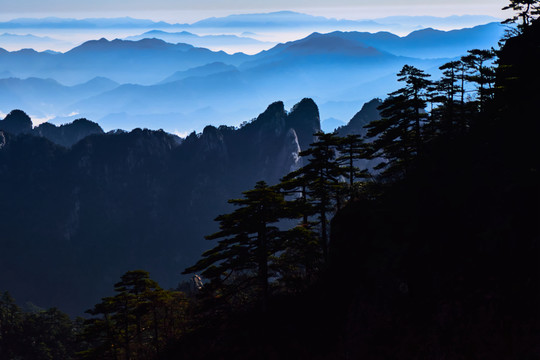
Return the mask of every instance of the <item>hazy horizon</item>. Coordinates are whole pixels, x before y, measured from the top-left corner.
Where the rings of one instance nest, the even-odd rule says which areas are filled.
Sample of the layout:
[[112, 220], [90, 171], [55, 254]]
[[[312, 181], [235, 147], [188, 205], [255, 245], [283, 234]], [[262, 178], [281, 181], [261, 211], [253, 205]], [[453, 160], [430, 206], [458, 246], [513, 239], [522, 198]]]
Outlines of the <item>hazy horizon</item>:
[[[231, 35], [253, 39], [258, 43], [245, 44], [241, 45], [224, 43], [208, 45], [204, 44], [195, 46], [205, 47], [213, 51], [224, 51], [230, 54], [241, 52], [248, 54], [255, 54], [271, 48], [279, 43], [296, 40], [305, 37], [314, 32], [351, 31], [372, 32], [388, 31], [399, 36], [405, 36], [416, 30], [432, 27], [439, 30], [446, 31], [476, 26], [492, 21], [501, 20], [490, 15], [450, 15], [446, 16], [426, 15], [408, 16], [412, 19], [405, 23], [384, 19], [392, 16], [359, 19], [347, 18], [337, 19], [326, 14], [316, 16], [332, 21], [337, 20], [336, 24], [331, 27], [314, 23], [303, 24], [299, 26], [288, 26], [281, 28], [274, 26], [266, 27], [262, 26], [255, 29], [250, 27], [191, 27], [197, 21], [228, 17], [220, 16], [208, 17], [187, 23], [172, 21], [159, 20], [168, 23], [165, 27], [151, 25], [134, 27], [124, 26], [87, 28], [75, 27], [48, 27], [40, 26], [18, 27], [1, 26], [0, 32], [0, 48], [10, 51], [31, 48], [37, 51], [51, 50], [65, 52], [87, 41], [105, 38], [109, 40], [122, 39], [139, 36], [150, 30], [160, 30], [172, 33], [187, 31], [198, 36], [217, 35]], [[43, 20], [50, 18], [63, 20], [108, 19], [115, 19], [130, 18], [134, 20], [147, 20], [158, 22], [158, 20], [145, 17], [119, 16], [109, 16], [99, 17], [84, 16], [80, 17], [57, 16], [27, 17], [2, 20], [0, 15], [0, 22], [6, 22], [21, 19]], [[428, 22], [421, 18], [432, 16], [438, 19], [448, 19], [454, 17], [470, 17], [470, 21], [458, 20], [460, 21]], [[267, 15], [271, 14], [258, 12], [246, 13], [239, 12], [231, 15]], [[346, 24], [337, 24], [341, 21], [348, 22], [359, 22], [357, 26]], [[306, 12], [293, 11], [300, 14], [314, 16]], [[370, 20], [381, 21], [377, 23], [369, 24]], [[289, 10], [282, 10], [271, 13], [287, 12]], [[479, 20], [485, 16], [485, 21]]]
[[6, 22], [21, 19], [44, 19], [48, 18], [71, 19], [81, 20], [88, 19], [104, 19], [127, 18], [146, 20], [150, 20], [156, 22], [162, 21], [170, 24], [189, 25], [210, 18], [220, 18], [235, 15], [266, 14], [280, 12], [294, 12], [314, 16], [324, 17], [329, 19], [359, 21], [380, 19], [399, 16], [422, 17], [426, 17], [430, 16], [442, 18], [446, 18], [456, 16], [489, 16], [500, 19], [506, 18], [506, 13], [501, 10], [497, 11], [493, 11], [489, 8], [482, 8], [470, 7], [471, 11], [461, 12], [452, 12], [451, 10], [442, 12], [436, 11], [428, 11], [417, 13], [406, 11], [385, 11], [386, 9], [364, 9], [360, 11], [357, 9], [348, 9], [348, 11], [341, 9], [293, 9], [289, 8], [279, 9], [271, 9], [256, 11], [242, 10], [180, 11], [176, 14], [156, 13], [152, 11], [148, 12], [122, 12], [124, 11], [102, 13], [94, 12], [89, 12], [81, 13], [77, 12], [31, 13], [0, 13], [0, 22]]
[[[441, 2], [409, 1], [407, 6], [388, 0], [379, 1], [377, 5], [359, 4], [355, 6], [348, 0], [337, 1], [323, 9], [316, 0], [308, 7], [305, 2], [289, 1], [286, 6], [277, 1], [272, 8], [261, 6], [246, 6], [240, 11], [242, 0], [236, 0], [236, 6], [227, 9], [220, 6], [209, 7], [216, 0], [207, 0], [208, 9], [162, 0], [156, 3], [169, 6], [169, 11], [157, 15], [158, 7], [144, 12], [144, 6], [137, 0], [129, 4], [129, 10], [117, 10], [118, 1], [97, 2], [93, 10], [86, 9], [84, 4], [65, 3], [61, 0], [53, 0], [44, 7], [39, 4], [31, 5], [35, 0], [25, 0], [18, 3], [0, 5], [0, 21], [22, 17], [40, 19], [48, 17], [81, 19], [122, 18], [145, 19], [173, 24], [192, 24], [200, 20], [225, 17], [229, 15], [263, 14], [240, 23], [205, 22], [205, 26], [130, 26], [113, 27], [101, 26], [82, 28], [61, 26], [24, 28], [4, 24], [0, 31], [0, 47], [13, 52], [27, 47], [39, 51], [50, 50], [66, 52], [87, 41], [103, 38], [110, 40], [141, 36], [147, 31], [157, 29], [172, 33], [186, 31], [199, 36], [212, 35], [232, 35], [254, 39], [250, 45], [236, 40], [227, 45], [216, 40], [211, 44], [163, 40], [172, 43], [187, 43], [193, 46], [232, 54], [238, 52], [253, 55], [272, 48], [279, 43], [301, 40], [314, 32], [353, 31], [376, 33], [384, 30], [403, 37], [416, 30], [430, 27], [445, 31], [472, 27], [492, 21], [489, 16], [501, 19], [509, 14], [502, 14], [503, 0], [498, 6], [483, 0], [469, 1], [447, 6]], [[183, 135], [193, 130], [199, 131], [212, 119], [218, 119], [221, 124], [236, 125], [257, 115], [271, 101], [282, 100], [289, 108], [303, 97], [313, 97], [319, 105], [322, 119], [335, 118], [346, 123], [359, 109], [363, 103], [392, 90], [389, 84], [396, 83], [392, 71], [372, 77], [372, 72], [354, 82], [347, 75], [348, 87], [332, 93], [328, 87], [313, 84], [294, 93], [279, 86], [262, 86], [260, 95], [248, 94], [258, 100], [239, 104], [237, 109], [230, 108], [230, 103], [217, 105], [209, 101], [198, 105], [184, 104], [184, 108], [174, 105], [161, 112], [126, 109], [120, 106], [102, 113], [96, 110], [102, 108], [102, 104], [89, 106], [85, 111], [80, 109], [79, 101], [90, 100], [94, 97], [83, 97], [75, 102], [58, 107], [37, 106], [35, 101], [28, 104], [20, 101], [17, 106], [27, 110], [35, 125], [48, 121], [58, 124], [68, 122], [76, 116], [89, 118], [105, 127], [118, 128], [119, 124], [130, 123], [123, 128], [138, 127], [152, 118], [148, 126], [154, 128], [162, 127], [171, 132]], [[118, 92], [133, 90], [121, 84], [130, 84], [151, 87], [178, 72], [206, 64], [202, 62], [188, 66], [179, 64], [166, 73], [138, 80], [104, 72], [106, 67], [95, 73], [55, 73], [24, 70], [24, 75], [4, 69], [2, 78], [31, 78], [53, 79], [63, 86], [84, 84], [95, 76], [110, 78], [117, 83]], [[284, 15], [267, 23], [264, 14], [293, 10], [297, 13], [347, 21], [304, 21], [302, 17]], [[244, 75], [250, 84], [258, 84], [258, 73], [248, 67], [239, 70], [242, 74], [230, 86], [242, 84]], [[412, 17], [407, 19], [382, 21], [376, 24], [350, 22], [359, 20], [378, 19], [399, 15]], [[444, 17], [474, 15], [466, 20], [457, 18], [445, 21], [417, 18], [423, 16]], [[258, 68], [266, 77], [266, 82], [273, 84], [275, 76], [270, 76], [267, 68], [261, 63]], [[112, 88], [93, 94], [108, 99]], [[13, 107], [6, 106], [0, 110], [0, 116], [7, 114]], [[139, 94], [143, 98], [135, 104], [156, 102]], [[373, 80], [386, 85], [380, 88], [374, 87]], [[437, 68], [437, 64], [425, 63], [426, 68]], [[5, 84], [8, 94], [16, 93]], [[453, 52], [449, 58], [463, 54]], [[39, 37], [22, 38], [28, 34]], [[246, 59], [234, 65], [240, 66]], [[2, 36], [8, 33], [16, 36]], [[415, 60], [421, 62], [422, 56]], [[280, 67], [290, 66], [285, 63]]]
[[235, 0], [224, 2], [217, 0], [206, 0], [194, 3], [186, 0], [157, 0], [150, 2], [143, 0], [98, 0], [91, 2], [76, 2], [68, 0], [51, 0], [44, 2], [37, 0], [21, 0], [16, 2], [5, 2], [0, 5], [0, 21], [23, 17], [46, 17], [50, 16], [79, 18], [98, 17], [122, 17], [127, 16], [162, 21], [184, 23], [190, 23], [210, 17], [220, 17], [234, 14], [263, 13], [287, 10], [305, 13], [312, 15], [354, 20], [379, 18], [380, 17], [406, 15], [424, 15], [444, 17], [454, 15], [488, 15], [498, 17], [505, 17], [502, 9], [508, 1], [502, 0], [455, 0], [450, 5], [447, 1], [439, 0], [410, 0], [405, 2], [397, 0], [380, 0], [375, 3], [370, 1], [340, 0], [335, 0], [330, 3], [325, 0], [275, 0], [271, 4], [258, 0]]

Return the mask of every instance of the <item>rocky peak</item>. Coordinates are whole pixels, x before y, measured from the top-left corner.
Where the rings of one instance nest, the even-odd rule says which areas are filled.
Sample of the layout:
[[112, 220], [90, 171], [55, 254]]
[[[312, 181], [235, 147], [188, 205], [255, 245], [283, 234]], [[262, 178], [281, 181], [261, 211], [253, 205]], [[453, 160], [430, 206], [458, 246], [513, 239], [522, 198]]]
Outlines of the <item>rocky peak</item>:
[[24, 111], [18, 110], [12, 110], [0, 123], [0, 130], [16, 135], [23, 133], [28, 133], [32, 131], [32, 121], [28, 115]]
[[304, 98], [292, 108], [287, 118], [287, 126], [295, 130], [301, 150], [306, 150], [309, 146], [309, 145], [315, 141], [313, 134], [321, 130], [319, 110], [315, 102], [309, 98]]
[[219, 129], [214, 126], [209, 125], [204, 128], [200, 139], [202, 143], [202, 152], [214, 152], [219, 155], [226, 155], [227, 150], [225, 144], [223, 135]]
[[38, 136], [44, 137], [59, 145], [70, 147], [84, 138], [90, 135], [99, 134], [103, 134], [104, 132], [102, 128], [96, 123], [83, 118], [75, 120], [71, 123], [58, 126], [48, 123], [44, 123], [40, 125], [33, 130], [34, 134]]
[[257, 119], [251, 124], [260, 131], [262, 136], [268, 136], [271, 134], [278, 135], [285, 131], [285, 122], [286, 114], [283, 102], [278, 101], [269, 105], [265, 111], [257, 117]]
[[380, 120], [381, 118], [378, 108], [382, 103], [381, 99], [376, 98], [364, 104], [362, 108], [359, 112], [355, 114], [348, 124], [342, 127], [337, 130], [339, 135], [342, 136], [353, 134], [365, 135], [367, 130], [363, 127], [371, 122], [376, 120]]

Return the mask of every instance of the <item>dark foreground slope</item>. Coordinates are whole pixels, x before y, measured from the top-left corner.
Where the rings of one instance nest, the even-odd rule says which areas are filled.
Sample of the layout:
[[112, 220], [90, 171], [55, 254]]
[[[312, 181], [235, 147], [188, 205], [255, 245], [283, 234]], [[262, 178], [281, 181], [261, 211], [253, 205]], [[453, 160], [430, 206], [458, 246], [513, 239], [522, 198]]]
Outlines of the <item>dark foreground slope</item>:
[[532, 359], [540, 357], [540, 229], [539, 126], [540, 118], [532, 105], [540, 95], [539, 89], [529, 85], [538, 83], [540, 25], [538, 21], [520, 36], [509, 40], [499, 55], [498, 90], [490, 110], [468, 134], [439, 138], [428, 145], [424, 154], [401, 180], [374, 184], [367, 196], [348, 203], [333, 219], [329, 267], [318, 282], [302, 295], [274, 297], [269, 315], [241, 312], [185, 338], [170, 350], [170, 359], [186, 357], [201, 359], [225, 358], [244, 359], [259, 358], [272, 359], [293, 358], [326, 359], [426, 359], [439, 358], [484, 359]]
[[351, 290], [343, 292], [348, 311], [342, 322], [344, 336], [338, 347], [352, 358], [395, 359], [448, 357], [457, 358], [526, 359], [540, 356], [538, 344], [540, 337], [540, 199], [539, 152], [540, 117], [532, 105], [540, 94], [537, 84], [540, 79], [536, 68], [539, 61], [540, 22], [536, 22], [519, 36], [508, 39], [499, 56], [497, 75], [498, 92], [490, 114], [484, 118], [470, 135], [452, 140], [441, 140], [431, 145], [429, 154], [419, 161], [416, 171], [403, 181], [383, 190], [384, 195], [376, 201], [365, 199], [351, 204], [335, 217], [333, 224], [334, 275], [348, 274], [348, 281], [338, 288]]

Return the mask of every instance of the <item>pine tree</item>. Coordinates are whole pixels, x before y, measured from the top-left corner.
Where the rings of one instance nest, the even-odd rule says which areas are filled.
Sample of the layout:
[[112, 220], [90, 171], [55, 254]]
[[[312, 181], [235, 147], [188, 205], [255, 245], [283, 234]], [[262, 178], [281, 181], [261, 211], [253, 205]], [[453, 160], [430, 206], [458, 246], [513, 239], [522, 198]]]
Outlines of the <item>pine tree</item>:
[[[307, 205], [305, 207], [310, 215], [317, 215], [318, 219], [315, 223], [320, 226], [320, 244], [325, 261], [326, 261], [328, 252], [328, 232], [329, 214], [341, 206], [341, 197], [344, 184], [340, 181], [342, 177], [347, 175], [346, 169], [341, 167], [336, 158], [337, 153], [336, 151], [341, 139], [336, 134], [319, 132], [313, 135], [319, 139], [315, 142], [310, 144], [310, 148], [300, 153], [303, 158], [307, 159], [307, 164], [284, 178], [285, 182], [285, 187], [296, 184], [301, 186], [302, 197]], [[306, 217], [303, 222], [306, 223]]]
[[490, 50], [484, 50], [475, 49], [471, 50], [468, 50], [468, 54], [460, 59], [468, 70], [467, 82], [468, 81], [476, 85], [477, 89], [477, 112], [483, 114], [485, 110], [487, 101], [492, 98], [494, 92], [495, 72], [493, 67], [488, 64], [495, 57], [495, 53]]
[[360, 169], [355, 165], [355, 161], [367, 159], [368, 155], [366, 147], [361, 136], [354, 134], [338, 139], [338, 145], [339, 155], [336, 160], [340, 165], [348, 177], [349, 197], [351, 200], [354, 196], [355, 192], [355, 181], [360, 178], [363, 179], [370, 177], [367, 169]]
[[442, 104], [442, 108], [438, 111], [441, 117], [441, 130], [446, 133], [453, 131], [458, 126], [457, 112], [457, 102], [456, 97], [460, 92], [462, 101], [464, 101], [464, 77], [461, 78], [461, 86], [457, 85], [460, 78], [460, 72], [465, 72], [462, 70], [463, 64], [459, 61], [451, 61], [440, 66], [439, 69], [443, 71], [443, 76], [437, 83], [437, 90], [442, 94], [439, 100]]
[[379, 108], [383, 119], [372, 122], [366, 126], [368, 130], [367, 137], [372, 139], [370, 153], [371, 158], [380, 157], [384, 159], [375, 169], [385, 169], [386, 176], [391, 176], [399, 174], [406, 170], [412, 159], [422, 151], [423, 136], [422, 129], [428, 119], [428, 115], [425, 110], [432, 82], [427, 79], [430, 75], [421, 70], [409, 65], [405, 65], [398, 75], [398, 81], [405, 82], [405, 86], [391, 93]]
[[153, 280], [149, 276], [148, 272], [141, 270], [127, 271], [121, 278], [121, 281], [115, 284], [116, 295], [112, 297], [106, 297], [92, 309], [86, 312], [94, 317], [86, 321], [82, 338], [88, 343], [87, 349], [79, 354], [83, 359], [147, 359], [158, 358], [164, 343], [179, 336], [178, 327], [178, 322], [185, 321], [184, 316], [187, 303], [182, 293], [164, 290]]
[[540, 1], [536, 0], [510, 0], [510, 4], [504, 7], [503, 10], [512, 10], [516, 12], [516, 14], [510, 18], [504, 21], [503, 24], [516, 23], [518, 24], [518, 29], [521, 31], [531, 25], [531, 24], [540, 14]]
[[263, 180], [256, 184], [254, 189], [243, 192], [245, 198], [229, 200], [231, 204], [239, 207], [232, 213], [218, 216], [215, 220], [220, 222], [220, 231], [206, 237], [209, 240], [220, 239], [217, 246], [203, 253], [202, 258], [193, 266], [185, 270], [184, 273], [193, 273], [198, 272], [210, 281], [209, 288], [213, 288], [220, 292], [225, 298], [238, 297], [248, 294], [248, 298], [253, 294], [260, 302], [263, 312], [267, 310], [269, 293], [269, 278], [274, 275], [269, 271], [271, 256], [282, 250], [283, 246], [280, 240], [280, 232], [275, 224], [287, 216], [287, 209], [284, 195], [275, 188], [268, 186]]
[[0, 292], [0, 358], [5, 359], [16, 358], [18, 353], [17, 342], [19, 340], [22, 329], [23, 314], [20, 308], [18, 307], [13, 298], [8, 292]]

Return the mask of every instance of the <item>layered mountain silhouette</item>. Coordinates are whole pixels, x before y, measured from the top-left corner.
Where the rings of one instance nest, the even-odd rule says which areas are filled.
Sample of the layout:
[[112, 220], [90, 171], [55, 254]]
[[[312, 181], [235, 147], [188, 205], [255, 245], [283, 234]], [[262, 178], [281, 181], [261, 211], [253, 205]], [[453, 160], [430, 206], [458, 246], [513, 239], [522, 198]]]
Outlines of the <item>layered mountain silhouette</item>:
[[68, 124], [58, 126], [48, 123], [44, 123], [33, 129], [33, 133], [39, 136], [46, 138], [54, 143], [65, 147], [69, 147], [90, 135], [98, 134], [102, 134], [104, 133], [102, 129], [97, 123], [84, 119], [78, 119], [73, 122]]
[[55, 114], [59, 115], [72, 113], [73, 111], [65, 112], [67, 107], [82, 98], [94, 96], [113, 89], [119, 86], [119, 84], [107, 78], [97, 77], [87, 82], [73, 86], [65, 86], [52, 79], [32, 78], [22, 79], [10, 77], [4, 79], [0, 79], [0, 109], [21, 108], [32, 114], [37, 114], [45, 116], [48, 114]]
[[215, 62], [209, 64], [189, 69], [184, 71], [180, 71], [176, 72], [159, 83], [160, 84], [183, 80], [190, 77], [204, 77], [210, 75], [227, 72], [234, 71], [238, 69], [234, 66], [225, 64], [221, 62]]
[[25, 48], [32, 48], [39, 51], [43, 51], [51, 49], [63, 48], [67, 46], [73, 47], [73, 44], [46, 36], [38, 36], [30, 34], [16, 34], [5, 32], [7, 33], [0, 33], [0, 47], [9, 50], [19, 50]]
[[398, 16], [361, 20], [351, 20], [328, 18], [321, 16], [316, 16], [290, 11], [279, 11], [269, 13], [241, 14], [222, 17], [213, 17], [201, 20], [191, 24], [174, 24], [161, 21], [157, 22], [149, 20], [126, 17], [118, 18], [92, 18], [80, 19], [51, 17], [43, 18], [20, 18], [0, 23], [0, 28], [13, 29], [143, 29], [195, 29], [200, 28], [229, 29], [233, 28], [254, 29], [270, 28], [274, 29], [301, 28], [357, 28], [361, 27], [378, 28], [391, 26], [395, 29], [402, 29], [406, 28], [413, 29], [423, 26], [441, 27], [450, 26], [468, 27], [483, 23], [498, 21], [495, 17], [470, 15], [445, 17], [423, 16]]
[[0, 120], [0, 130], [11, 135], [15, 135], [27, 134], [45, 138], [58, 145], [69, 147], [90, 135], [104, 133], [103, 129], [96, 123], [83, 118], [74, 121], [70, 123], [57, 126], [50, 123], [43, 123], [34, 128], [31, 119], [23, 110], [13, 110], [2, 120]]
[[256, 39], [244, 36], [228, 35], [205, 35], [201, 36], [187, 31], [175, 32], [168, 32], [160, 30], [152, 30], [139, 35], [130, 36], [125, 38], [125, 40], [139, 40], [147, 38], [154, 38], [163, 40], [170, 43], [186, 43], [194, 46], [207, 48], [215, 50], [221, 49], [230, 52], [229, 49], [234, 50], [244, 48], [250, 48], [259, 49], [259, 51], [276, 44], [272, 42], [261, 41]]
[[0, 131], [7, 132], [16, 135], [20, 134], [29, 133], [32, 131], [32, 121], [30, 117], [24, 112], [20, 110], [12, 110], [0, 123]]
[[363, 105], [362, 109], [354, 115], [352, 119], [345, 125], [338, 128], [336, 130], [339, 136], [344, 137], [348, 135], [360, 135], [364, 136], [368, 133], [364, 127], [373, 121], [380, 120], [381, 118], [378, 108], [383, 102], [379, 99], [374, 99]]
[[224, 17], [215, 17], [202, 20], [190, 25], [192, 29], [202, 28], [223, 29], [251, 29], [255, 31], [263, 29], [270, 29], [283, 31], [285, 29], [329, 29], [355, 30], [364, 28], [371, 31], [391, 28], [392, 31], [411, 31], [425, 26], [446, 28], [455, 26], [464, 27], [470, 27], [489, 22], [499, 21], [499, 19], [488, 16], [478, 16], [470, 15], [445, 17], [423, 16], [403, 16], [387, 17], [374, 19], [352, 20], [329, 18], [321, 16], [314, 16], [291, 11], [280, 11], [269, 13], [247, 14], [232, 15]]
[[488, 49], [495, 45], [502, 37], [505, 31], [505, 27], [496, 21], [488, 24], [459, 30], [445, 31], [436, 30], [432, 28], [424, 29], [412, 32], [406, 36], [402, 37], [386, 32], [371, 33], [361, 32], [336, 32], [328, 34], [369, 46], [373, 46], [380, 50], [388, 52], [396, 55], [420, 58], [454, 57], [458, 54], [465, 53], [470, 49]]
[[26, 29], [81, 29], [110, 28], [114, 29], [123, 28], [168, 28], [173, 26], [177, 26], [180, 24], [171, 24], [164, 22], [156, 22], [151, 20], [139, 19], [135, 19], [130, 17], [110, 18], [93, 18], [79, 19], [69, 18], [48, 17], [44, 18], [19, 18], [4, 22], [0, 22], [0, 28], [4, 28], [15, 29], [19, 28]]
[[[254, 55], [237, 54], [231, 55], [181, 43], [171, 44], [158, 39], [145, 39], [134, 41], [101, 39], [87, 42], [63, 54], [25, 50], [11, 52], [0, 50], [0, 65], [11, 78], [0, 80], [0, 111], [6, 112], [14, 108], [21, 108], [38, 118], [59, 117], [52, 122], [59, 124], [80, 117], [96, 119], [106, 131], [118, 128], [144, 127], [182, 133], [195, 129], [200, 132], [207, 124], [237, 125], [242, 121], [252, 118], [260, 108], [278, 99], [284, 99], [289, 106], [307, 96], [317, 100], [324, 118], [332, 116], [342, 120], [350, 118], [361, 104], [374, 97], [382, 97], [395, 89], [395, 74], [406, 63], [436, 74], [438, 66], [452, 58], [463, 55], [468, 48], [495, 46], [503, 28], [497, 23], [473, 28], [447, 32], [425, 29], [401, 37], [388, 33], [333, 32], [328, 34], [314, 33], [302, 39], [285, 43]], [[444, 59], [432, 58], [439, 53], [449, 57]]]
[[311, 99], [304, 99], [287, 112], [282, 102], [275, 102], [255, 119], [239, 128], [206, 126], [200, 134], [192, 133], [183, 140], [166, 132], [136, 129], [130, 132], [120, 131], [103, 133], [98, 125], [83, 119], [58, 127], [46, 123], [32, 130], [30, 118], [20, 110], [12, 111], [0, 124], [0, 190], [3, 195], [0, 210], [0, 249], [0, 271], [4, 274], [1, 285], [22, 302], [29, 301], [43, 307], [56, 306], [73, 314], [80, 314], [108, 293], [118, 276], [132, 268], [145, 268], [166, 287], [176, 286], [182, 279], [180, 273], [197, 259], [201, 252], [212, 245], [202, 238], [216, 229], [215, 216], [228, 210], [227, 199], [236, 197], [261, 179], [274, 184], [285, 174], [301, 165], [298, 153], [314, 140], [312, 133], [320, 129], [318, 107]]
[[213, 52], [207, 49], [194, 47], [187, 44], [170, 44], [158, 39], [145, 39], [138, 41], [110, 40], [102, 39], [89, 41], [63, 54], [52, 54], [45, 52], [38, 52], [31, 50], [23, 50], [12, 52], [0, 51], [0, 64], [18, 77], [24, 78], [30, 76], [46, 78], [52, 78], [64, 84], [75, 84], [88, 81], [97, 76], [106, 77], [121, 83], [155, 83], [177, 71], [207, 64], [213, 62], [222, 62], [230, 64], [239, 64], [247, 59], [247, 55], [241, 54], [229, 55], [224, 52]]

